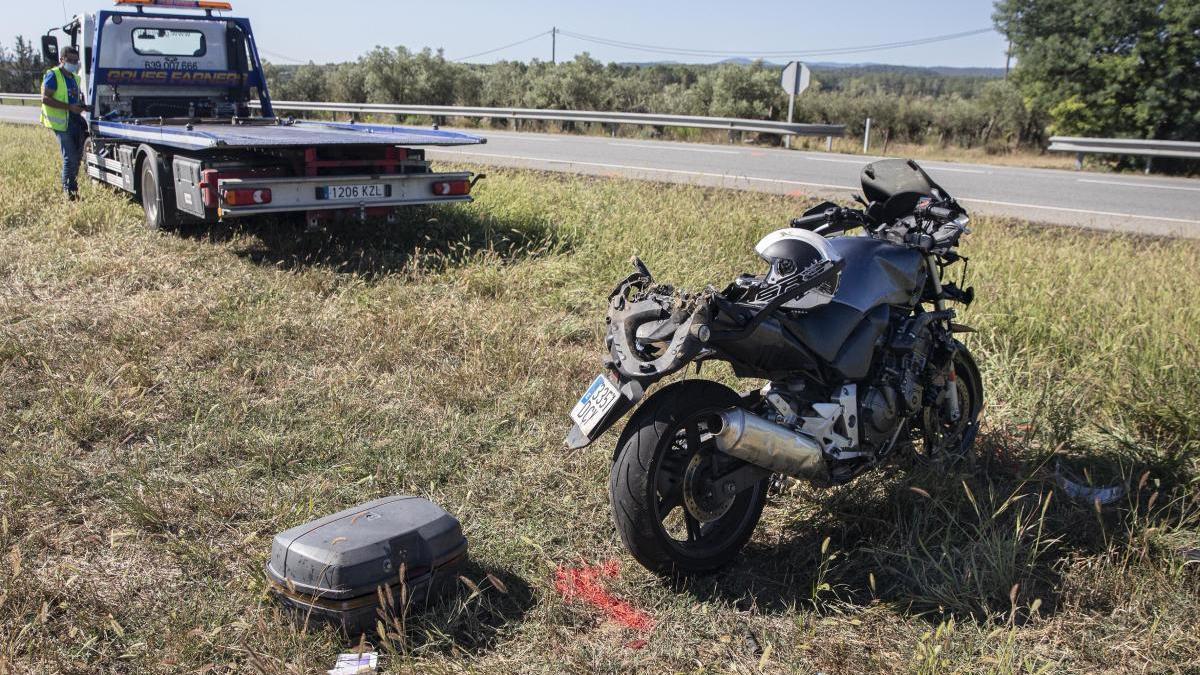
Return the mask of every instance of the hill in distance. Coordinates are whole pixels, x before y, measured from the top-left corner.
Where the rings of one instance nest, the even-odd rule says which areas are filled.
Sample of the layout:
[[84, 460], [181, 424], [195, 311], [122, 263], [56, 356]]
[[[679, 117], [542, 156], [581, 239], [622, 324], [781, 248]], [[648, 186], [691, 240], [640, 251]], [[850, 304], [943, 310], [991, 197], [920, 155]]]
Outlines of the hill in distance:
[[[887, 72], [920, 75], [934, 75], [950, 77], [975, 77], [998, 78], [1004, 76], [1004, 69], [997, 67], [967, 67], [935, 66], [929, 67], [871, 63], [805, 62], [812, 70], [832, 70], [853, 69], [869, 72]], [[752, 65], [756, 60], [743, 57], [735, 57], [723, 60], [714, 64], [687, 64], [676, 61], [625, 62], [620, 65], [628, 66], [683, 65]], [[782, 68], [787, 64], [764, 61], [765, 66]]]

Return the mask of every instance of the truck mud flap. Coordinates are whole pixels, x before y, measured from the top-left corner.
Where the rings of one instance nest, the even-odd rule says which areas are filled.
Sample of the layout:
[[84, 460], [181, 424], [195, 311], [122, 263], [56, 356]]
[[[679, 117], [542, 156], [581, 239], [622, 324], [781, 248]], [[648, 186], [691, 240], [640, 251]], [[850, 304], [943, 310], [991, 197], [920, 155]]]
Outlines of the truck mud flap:
[[196, 159], [175, 156], [172, 163], [177, 210], [203, 219], [206, 215], [203, 200], [201, 180], [202, 162]]

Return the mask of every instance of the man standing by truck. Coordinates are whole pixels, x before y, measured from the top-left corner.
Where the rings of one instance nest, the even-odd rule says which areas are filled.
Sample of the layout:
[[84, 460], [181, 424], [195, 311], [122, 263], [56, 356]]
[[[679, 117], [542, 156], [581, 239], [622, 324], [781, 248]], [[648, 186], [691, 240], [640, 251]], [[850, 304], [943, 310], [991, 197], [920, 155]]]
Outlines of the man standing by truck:
[[68, 46], [61, 53], [59, 65], [47, 71], [43, 80], [41, 118], [43, 125], [53, 130], [58, 138], [62, 155], [62, 185], [67, 198], [72, 201], [78, 199], [77, 175], [82, 158], [86, 124], [82, 116], [85, 109], [80, 87], [76, 75], [80, 67], [78, 49]]

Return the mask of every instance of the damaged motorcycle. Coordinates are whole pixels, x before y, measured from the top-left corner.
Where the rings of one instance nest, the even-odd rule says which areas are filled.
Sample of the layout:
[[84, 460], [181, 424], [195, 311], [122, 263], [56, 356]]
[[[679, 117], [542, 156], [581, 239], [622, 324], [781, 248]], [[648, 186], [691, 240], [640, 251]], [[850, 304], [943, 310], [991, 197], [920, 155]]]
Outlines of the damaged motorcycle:
[[[955, 335], [972, 330], [956, 322], [950, 303], [971, 304], [974, 289], [961, 287], [967, 260], [956, 251], [970, 221], [963, 207], [912, 160], [881, 160], [863, 168], [857, 209], [825, 202], [760, 241], [755, 250], [770, 268], [762, 275], [742, 275], [725, 288], [692, 294], [656, 282], [644, 263], [634, 257], [634, 273], [619, 284], [609, 298], [604, 368], [569, 414], [574, 424], [565, 442], [570, 449], [585, 448], [626, 415], [652, 385], [693, 363], [718, 360], [730, 363], [735, 376], [764, 382], [744, 394], [709, 379], [683, 378], [657, 390], [637, 409], [617, 439], [609, 483], [613, 519], [624, 543], [637, 561], [658, 574], [688, 575], [709, 572], [727, 564], [749, 540], [762, 512], [773, 476], [790, 476], [824, 487], [844, 484], [896, 454], [905, 453], [917, 461], [964, 454], [973, 446], [984, 396], [980, 373], [973, 357]], [[963, 275], [959, 285], [947, 280], [947, 268], [961, 262]]]

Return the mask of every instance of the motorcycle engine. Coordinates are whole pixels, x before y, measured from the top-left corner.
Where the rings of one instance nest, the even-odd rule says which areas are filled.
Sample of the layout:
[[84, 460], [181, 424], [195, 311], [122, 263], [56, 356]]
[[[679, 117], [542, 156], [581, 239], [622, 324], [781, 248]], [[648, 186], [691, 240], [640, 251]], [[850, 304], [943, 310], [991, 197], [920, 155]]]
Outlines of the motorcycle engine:
[[[809, 387], [802, 381], [773, 382], [762, 390], [769, 412], [767, 416], [777, 423], [805, 432], [825, 444], [832, 463], [831, 472], [836, 482], [844, 482], [879, 461], [893, 449], [901, 425], [924, 407], [926, 374], [933, 337], [927, 326], [912, 333], [911, 348], [885, 351], [883, 366], [873, 382], [857, 384], [857, 402], [854, 384], [844, 383], [831, 391]], [[856, 415], [859, 421], [856, 429], [853, 421]]]
[[896, 391], [893, 387], [883, 383], [870, 387], [860, 402], [860, 418], [863, 422], [859, 427], [862, 445], [876, 452], [884, 448], [890, 443], [897, 425], [901, 420]]
[[924, 395], [924, 374], [932, 341], [932, 332], [926, 327], [917, 332], [912, 350], [901, 354], [892, 353], [887, 356], [882, 374], [870, 387], [860, 401], [860, 416], [864, 423], [860, 427], [862, 445], [875, 452], [888, 451], [898, 424], [922, 410]]

